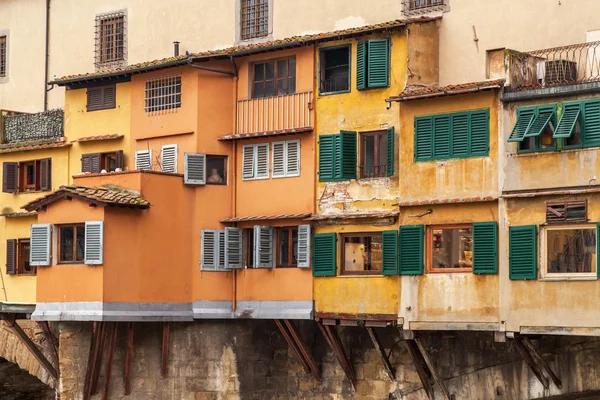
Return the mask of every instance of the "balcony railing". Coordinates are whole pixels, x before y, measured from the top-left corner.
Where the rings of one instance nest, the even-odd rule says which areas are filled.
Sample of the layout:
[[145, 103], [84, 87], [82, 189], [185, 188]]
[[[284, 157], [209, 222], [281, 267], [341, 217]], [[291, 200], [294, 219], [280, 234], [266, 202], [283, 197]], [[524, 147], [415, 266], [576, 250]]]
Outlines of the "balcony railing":
[[303, 92], [293, 94], [245, 100], [238, 101], [237, 108], [236, 134], [244, 134], [279, 131], [311, 127], [312, 125], [310, 106], [312, 99], [312, 92]]
[[63, 136], [64, 111], [61, 109], [57, 109], [44, 112], [31, 114], [6, 113], [2, 117], [2, 124], [0, 124], [1, 132], [0, 143], [6, 144], [51, 139], [58, 138]]
[[360, 178], [370, 178], [383, 177], [387, 176], [387, 164], [382, 165], [365, 165], [367, 166], [361, 165], [359, 166]]
[[508, 55], [510, 86], [510, 90], [517, 91], [594, 82], [600, 82], [600, 41], [553, 48], [528, 52], [519, 52], [511, 51]]

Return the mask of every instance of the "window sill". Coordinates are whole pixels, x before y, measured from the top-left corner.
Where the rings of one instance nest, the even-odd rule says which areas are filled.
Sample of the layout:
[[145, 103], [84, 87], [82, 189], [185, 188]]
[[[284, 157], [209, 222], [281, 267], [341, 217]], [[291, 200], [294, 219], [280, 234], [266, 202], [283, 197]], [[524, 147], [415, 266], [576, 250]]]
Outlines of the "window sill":
[[372, 272], [364, 273], [347, 273], [341, 272], [338, 276], [338, 277], [343, 278], [366, 278], [383, 277], [384, 275], [379, 271], [371, 273]]
[[321, 97], [334, 95], [341, 94], [349, 93], [352, 91], [349, 89], [345, 90], [332, 92], [319, 92], [319, 96]]
[[574, 276], [570, 277], [566, 276], [562, 276], [560, 277], [545, 277], [538, 279], [538, 281], [545, 282], [551, 282], [572, 281], [597, 281], [599, 277], [595, 276]]
[[584, 148], [581, 147], [577, 148], [564, 148], [561, 150], [556, 149], [526, 152], [522, 152], [510, 154], [515, 158], [527, 157], [536, 156], [542, 154], [558, 154], [567, 153], [580, 152], [599, 151], [600, 149], [599, 147], [588, 147]]

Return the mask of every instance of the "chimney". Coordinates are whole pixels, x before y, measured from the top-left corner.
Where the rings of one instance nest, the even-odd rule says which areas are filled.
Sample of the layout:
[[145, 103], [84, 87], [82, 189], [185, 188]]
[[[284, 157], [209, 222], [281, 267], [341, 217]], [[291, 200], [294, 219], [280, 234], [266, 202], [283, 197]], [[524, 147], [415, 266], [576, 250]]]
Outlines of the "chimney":
[[179, 46], [180, 42], [179, 41], [175, 41], [174, 43], [173, 41], [174, 47], [174, 55], [175, 57], [179, 56]]

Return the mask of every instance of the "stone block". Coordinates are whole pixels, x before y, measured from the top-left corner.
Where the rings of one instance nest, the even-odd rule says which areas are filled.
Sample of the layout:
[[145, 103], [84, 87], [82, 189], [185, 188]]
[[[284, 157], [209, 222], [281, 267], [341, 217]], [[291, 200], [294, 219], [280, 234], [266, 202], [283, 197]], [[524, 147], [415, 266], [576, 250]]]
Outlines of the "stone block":
[[219, 396], [218, 397], [218, 393], [214, 392], [196, 392], [195, 395], [195, 400], [218, 400]]
[[315, 388], [315, 383], [313, 378], [305, 377], [301, 378], [299, 378], [298, 382], [299, 390], [304, 392], [313, 390], [314, 386]]

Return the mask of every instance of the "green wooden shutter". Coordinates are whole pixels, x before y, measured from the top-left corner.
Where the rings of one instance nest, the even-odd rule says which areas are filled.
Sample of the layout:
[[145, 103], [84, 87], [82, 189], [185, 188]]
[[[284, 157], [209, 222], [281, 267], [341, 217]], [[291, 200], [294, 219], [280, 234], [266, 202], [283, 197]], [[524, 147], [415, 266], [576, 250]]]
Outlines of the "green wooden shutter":
[[452, 156], [457, 157], [465, 157], [470, 154], [469, 147], [470, 149], [469, 136], [469, 113], [458, 113], [450, 116], [452, 137]]
[[489, 109], [479, 110], [470, 113], [470, 156], [489, 156], [489, 139], [490, 135], [489, 130], [489, 122], [490, 118], [489, 113]]
[[433, 117], [429, 116], [424, 117], [415, 117], [414, 128], [415, 142], [414, 157], [415, 161], [423, 161], [430, 160], [433, 156]]
[[596, 226], [597, 231], [596, 234], [596, 254], [597, 262], [596, 266], [597, 270], [597, 277], [600, 278], [600, 223], [597, 223]]
[[372, 88], [389, 87], [389, 39], [379, 39], [377, 40], [369, 40], [367, 51], [368, 55], [367, 68], [367, 87]]
[[387, 131], [387, 159], [386, 164], [387, 176], [394, 176], [394, 168], [395, 136], [395, 132], [394, 127], [390, 127]]
[[507, 141], [510, 142], [519, 142], [523, 141], [524, 136], [532, 122], [535, 116], [535, 107], [528, 107], [526, 108], [519, 108], [517, 112], [517, 120], [509, 137]]
[[358, 43], [357, 48], [357, 68], [356, 72], [357, 78], [357, 90], [363, 90], [367, 88], [367, 78], [366, 80], [367, 72], [367, 41], [363, 41]]
[[336, 242], [337, 238], [335, 233], [326, 233], [322, 234], [315, 234], [313, 237], [313, 276], [318, 277], [325, 277], [336, 276], [337, 269], [336, 264]]
[[556, 113], [556, 105], [552, 105], [550, 106], [541, 106], [537, 108], [535, 117], [528, 128], [523, 137], [532, 137], [541, 135], [546, 127], [550, 121], [554, 120]]
[[394, 275], [398, 275], [399, 271], [398, 242], [398, 230], [388, 230], [382, 232], [382, 273], [387, 276]]
[[600, 146], [600, 100], [593, 100], [583, 102], [584, 124], [584, 136], [582, 141], [584, 147], [596, 146]]
[[445, 159], [450, 158], [450, 150], [451, 146], [450, 139], [450, 116], [446, 115], [443, 116], [439, 115], [433, 117], [433, 159]]
[[563, 104], [563, 111], [562, 116], [553, 134], [553, 138], [570, 138], [581, 115], [581, 103], [577, 102], [578, 103], [567, 103]]
[[341, 179], [356, 179], [357, 155], [357, 133], [353, 131], [340, 131], [341, 163]]
[[334, 135], [333, 158], [333, 170], [334, 174], [333, 176], [334, 180], [342, 180], [342, 171], [341, 148], [341, 138], [339, 134]]
[[513, 226], [509, 227], [509, 276], [511, 280], [516, 280], [537, 279], [537, 226], [531, 225], [529, 226]]
[[319, 138], [319, 181], [324, 182], [333, 180], [334, 176], [334, 135], [320, 135]]
[[473, 274], [497, 274], [497, 222], [481, 222], [472, 224], [473, 233]]
[[400, 275], [423, 275], [423, 259], [424, 225], [409, 225], [400, 227]]

